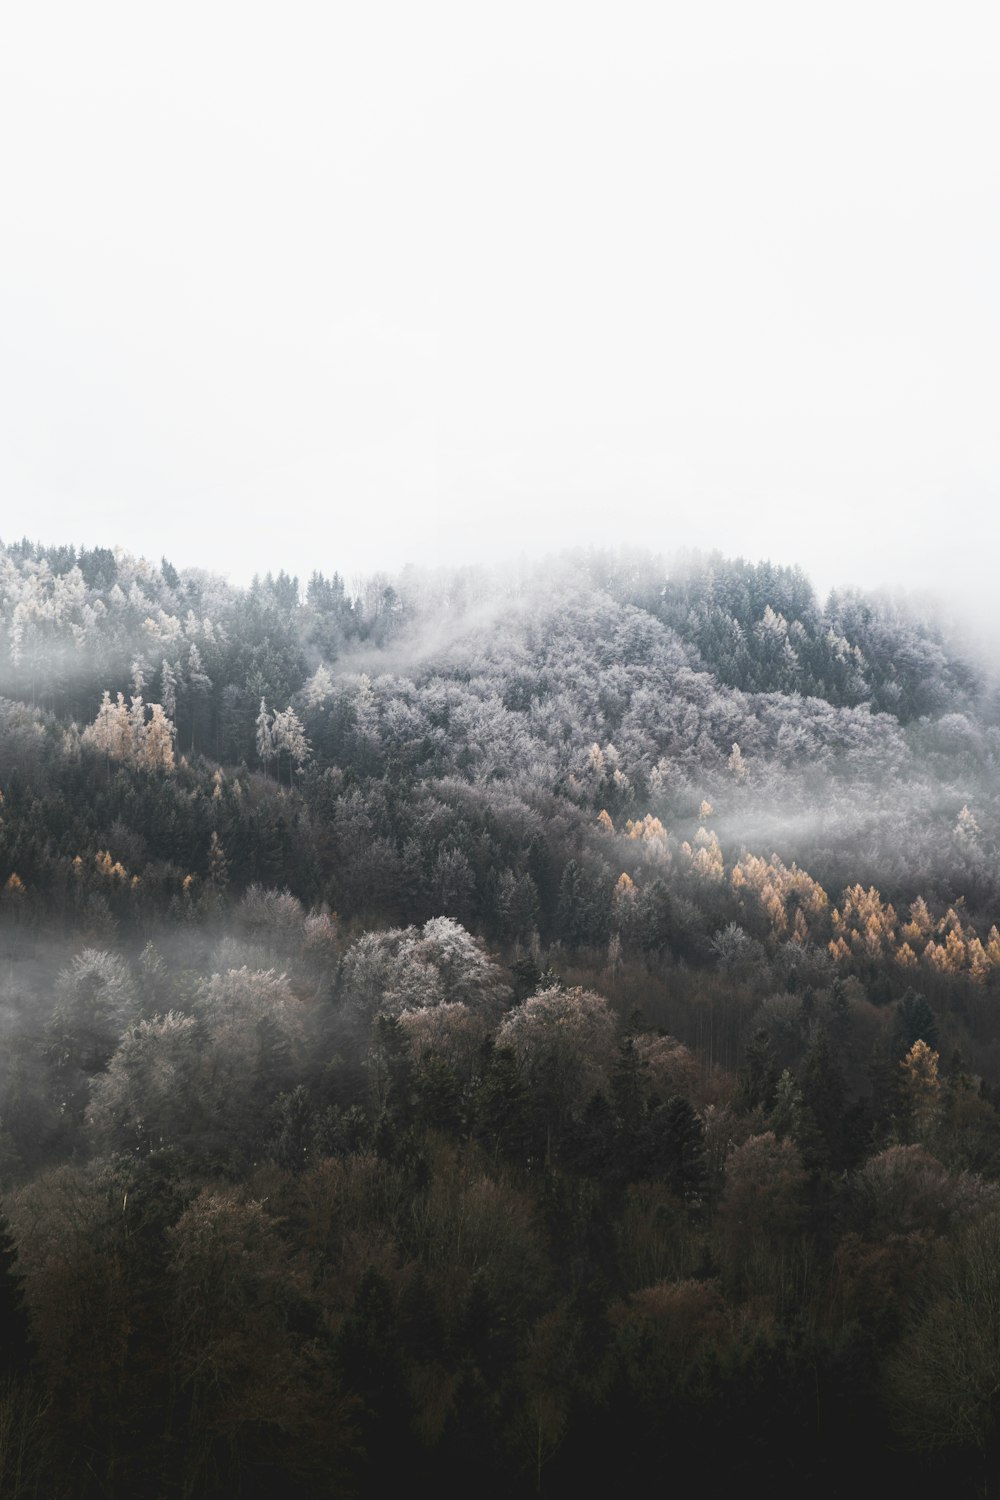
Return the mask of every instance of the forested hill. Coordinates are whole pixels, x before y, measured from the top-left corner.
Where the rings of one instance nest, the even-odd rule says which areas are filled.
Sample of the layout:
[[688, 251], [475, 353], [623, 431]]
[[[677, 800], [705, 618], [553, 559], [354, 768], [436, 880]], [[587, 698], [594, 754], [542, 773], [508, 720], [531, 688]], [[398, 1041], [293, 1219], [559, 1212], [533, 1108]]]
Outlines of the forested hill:
[[180, 572], [164, 559], [158, 567], [118, 552], [42, 546], [25, 541], [0, 548], [0, 595], [3, 611], [3, 689], [16, 697], [42, 697], [53, 710], [85, 716], [106, 686], [128, 691], [137, 664], [160, 702], [179, 689], [182, 739], [199, 728], [220, 757], [232, 759], [243, 747], [235, 703], [263, 697], [284, 703], [299, 693], [319, 663], [334, 663], [363, 644], [381, 648], [416, 627], [453, 637], [475, 606], [601, 596], [652, 616], [694, 651], [693, 660], [723, 684], [750, 692], [780, 692], [819, 697], [838, 707], [865, 704], [905, 721], [965, 708], [976, 698], [976, 675], [932, 625], [888, 602], [856, 591], [831, 595], [823, 608], [801, 570], [713, 557], [697, 557], [671, 570], [646, 555], [583, 554], [500, 575], [469, 569], [438, 575], [377, 576], [348, 589], [339, 574], [314, 573], [305, 588], [282, 571], [241, 590], [196, 568]]
[[[463, 574], [373, 579], [349, 593], [339, 575], [314, 574], [304, 591], [284, 573], [237, 590], [218, 578], [101, 550], [49, 549], [18, 543], [0, 556], [0, 691], [6, 695], [0, 782], [5, 798], [0, 873], [43, 897], [66, 889], [73, 863], [107, 851], [143, 883], [141, 900], [152, 902], [210, 880], [210, 849], [221, 843], [233, 885], [284, 884], [309, 904], [326, 901], [342, 915], [412, 921], [447, 910], [500, 937], [608, 941], [614, 885], [624, 871], [638, 888], [634, 942], [691, 955], [700, 949], [689, 907], [704, 904], [690, 869], [718, 857], [728, 870], [746, 853], [797, 861], [834, 896], [846, 885], [882, 886], [892, 901], [964, 902], [987, 932], [1000, 907], [995, 855], [1000, 828], [996, 758], [1000, 739], [972, 667], [930, 624], [863, 594], [833, 596], [821, 609], [801, 572], [712, 558], [671, 574], [647, 558], [581, 556], [517, 575]], [[580, 867], [580, 899], [560, 895], [571, 860]], [[693, 867], [683, 847], [703, 841]]]
[[671, 568], [645, 556], [587, 554], [518, 569], [384, 576], [350, 586], [332, 569], [301, 585], [283, 572], [240, 589], [198, 570], [23, 542], [0, 548], [0, 1489], [16, 1499], [380, 1496], [416, 1482], [443, 1496], [567, 1496], [691, 1473], [708, 1496], [748, 1483], [780, 1496], [854, 1494], [858, 1477], [914, 1495], [987, 1493], [1000, 1453], [994, 1380], [1000, 1329], [1000, 739], [996, 695], [960, 642], [917, 610], [856, 592], [819, 600], [800, 571], [708, 557]]

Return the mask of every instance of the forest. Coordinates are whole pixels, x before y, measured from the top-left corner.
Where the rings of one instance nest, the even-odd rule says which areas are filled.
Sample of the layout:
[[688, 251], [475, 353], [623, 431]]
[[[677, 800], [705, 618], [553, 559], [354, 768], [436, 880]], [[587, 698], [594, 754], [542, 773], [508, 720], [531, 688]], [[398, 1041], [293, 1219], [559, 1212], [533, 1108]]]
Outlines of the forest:
[[510, 567], [417, 571], [347, 581], [333, 567], [303, 582], [280, 571], [240, 588], [193, 566], [26, 540], [0, 546], [0, 1493], [12, 1500], [372, 1497], [421, 1482], [439, 1496], [565, 1497], [662, 1480], [715, 1497], [755, 1483], [775, 1494], [1000, 1495], [1000, 684], [986, 646], [928, 604], [845, 589], [821, 601], [801, 570], [710, 554], [667, 561], [641, 552], [580, 552]]

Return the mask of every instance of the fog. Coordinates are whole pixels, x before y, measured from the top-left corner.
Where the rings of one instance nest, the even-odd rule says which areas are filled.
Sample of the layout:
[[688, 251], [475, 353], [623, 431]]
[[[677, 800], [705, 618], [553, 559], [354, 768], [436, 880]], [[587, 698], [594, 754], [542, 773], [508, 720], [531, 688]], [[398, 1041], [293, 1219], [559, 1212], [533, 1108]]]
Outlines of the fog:
[[966, 600], [990, 594], [989, 541], [998, 486], [997, 91], [993, 17], [977, 6], [947, 24], [913, 6], [838, 7], [835, 27], [792, 6], [625, 8], [613, 21], [587, 6], [507, 6], [495, 20], [451, 6], [300, 7], [277, 23], [246, 6], [172, 7], [168, 24], [122, 4], [20, 6], [7, 21], [0, 71], [0, 314], [5, 332], [0, 360], [0, 531], [177, 556], [246, 582], [276, 558], [301, 575], [536, 555], [567, 544], [699, 547], [805, 566], [818, 586], [941, 588]]

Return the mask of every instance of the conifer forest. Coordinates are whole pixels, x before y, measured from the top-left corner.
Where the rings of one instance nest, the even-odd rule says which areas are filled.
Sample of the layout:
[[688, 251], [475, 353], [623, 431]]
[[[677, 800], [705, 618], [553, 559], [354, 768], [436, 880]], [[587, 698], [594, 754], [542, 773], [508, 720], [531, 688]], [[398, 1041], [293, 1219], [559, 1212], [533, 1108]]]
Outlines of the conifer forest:
[[683, 1496], [997, 1495], [1000, 1477], [1000, 689], [984, 643], [927, 604], [845, 589], [821, 600], [801, 570], [702, 554], [669, 563], [641, 552], [583, 552], [517, 565], [342, 578], [335, 555], [306, 581], [278, 571], [241, 588], [178, 559], [6, 540], [0, 553], [0, 1487], [4, 1500], [362, 1500], [407, 1491], [487, 1500], [641, 1493], [650, 1482]]

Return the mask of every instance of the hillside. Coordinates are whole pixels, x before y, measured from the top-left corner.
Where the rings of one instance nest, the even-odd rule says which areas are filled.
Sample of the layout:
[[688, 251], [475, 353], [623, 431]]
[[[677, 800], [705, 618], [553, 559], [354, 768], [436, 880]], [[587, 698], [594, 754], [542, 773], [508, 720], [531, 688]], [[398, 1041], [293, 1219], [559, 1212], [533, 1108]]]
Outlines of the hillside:
[[652, 1464], [701, 1474], [708, 1495], [754, 1479], [779, 1494], [843, 1495], [863, 1463], [872, 1483], [976, 1493], [998, 1458], [993, 1372], [1000, 1207], [1000, 722], [977, 649], [911, 604], [845, 591], [821, 603], [800, 571], [710, 556], [671, 566], [641, 554], [580, 554], [517, 569], [298, 581], [281, 572], [240, 589], [194, 568], [22, 542], [0, 547], [0, 991], [6, 1042], [0, 1066], [0, 1312], [6, 1331], [0, 1488], [11, 1496], [377, 1495], [416, 1475], [442, 1494], [568, 1495], [594, 1483], [636, 1485]]

